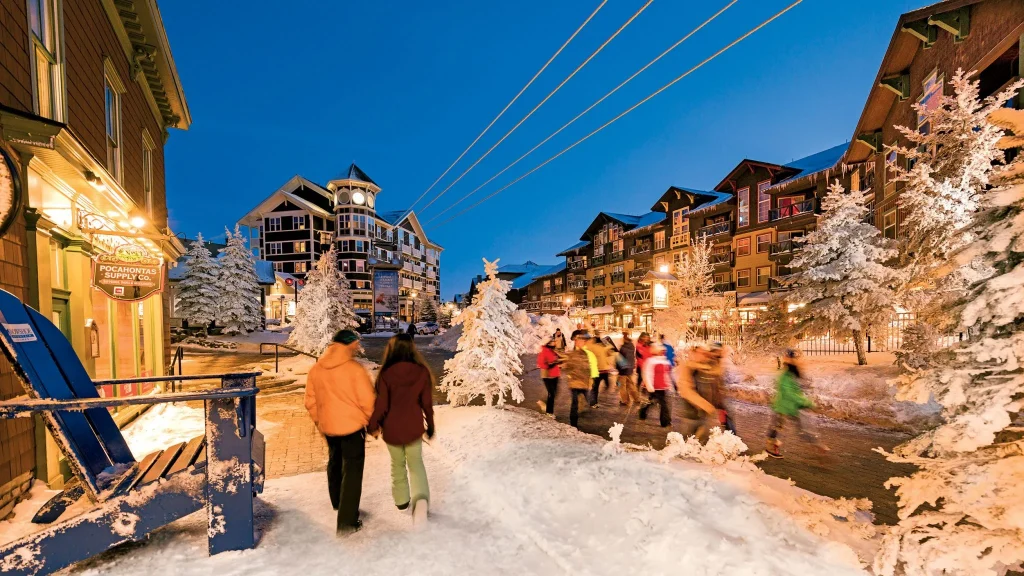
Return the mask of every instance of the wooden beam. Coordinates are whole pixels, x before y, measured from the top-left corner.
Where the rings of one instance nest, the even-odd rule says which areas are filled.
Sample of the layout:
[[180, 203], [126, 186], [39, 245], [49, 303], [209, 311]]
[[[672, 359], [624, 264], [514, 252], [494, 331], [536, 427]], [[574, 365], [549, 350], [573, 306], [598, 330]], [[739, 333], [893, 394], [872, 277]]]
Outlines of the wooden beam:
[[939, 27], [954, 35], [955, 42], [960, 42], [967, 38], [970, 32], [970, 5], [968, 5], [952, 11], [936, 14], [928, 18], [928, 24]]
[[872, 151], [876, 153], [881, 151], [882, 147], [882, 134], [881, 130], [870, 133], [864, 133], [857, 136], [857, 141], [865, 144], [870, 147]]
[[910, 76], [907, 71], [901, 74], [883, 77], [879, 83], [880, 87], [885, 88], [891, 91], [899, 97], [900, 101], [906, 100], [910, 95]]
[[907, 23], [902, 26], [901, 31], [909, 34], [921, 40], [925, 49], [931, 48], [937, 38], [938, 30], [936, 26], [930, 24], [927, 19], [923, 19], [916, 21]]

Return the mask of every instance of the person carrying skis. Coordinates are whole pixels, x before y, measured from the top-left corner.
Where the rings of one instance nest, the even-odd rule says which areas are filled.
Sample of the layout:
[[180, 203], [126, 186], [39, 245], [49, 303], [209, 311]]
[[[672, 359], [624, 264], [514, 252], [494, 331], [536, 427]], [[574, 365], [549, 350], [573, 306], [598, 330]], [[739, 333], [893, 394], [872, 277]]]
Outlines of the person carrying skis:
[[772, 405], [773, 411], [766, 440], [766, 454], [776, 458], [782, 458], [781, 447], [782, 442], [777, 437], [786, 421], [793, 422], [800, 438], [814, 445], [820, 454], [827, 454], [830, 450], [809, 429], [802, 415], [802, 411], [813, 407], [813, 402], [805, 396], [801, 385], [804, 377], [804, 371], [797, 351], [793, 349], [786, 349], [783, 355], [783, 368], [777, 381], [777, 392]]
[[411, 507], [415, 522], [422, 523], [426, 518], [429, 505], [429, 487], [422, 456], [422, 435], [432, 439], [435, 431], [432, 404], [434, 377], [415, 345], [411, 335], [401, 334], [391, 337], [385, 349], [376, 382], [377, 398], [367, 429], [373, 436], [381, 431], [391, 459], [392, 493], [396, 507], [401, 511]]
[[587, 344], [591, 337], [588, 332], [579, 332], [574, 339], [574, 350], [569, 354], [562, 367], [562, 372], [566, 377], [571, 396], [570, 417], [570, 424], [578, 429], [578, 419], [580, 407], [579, 402], [581, 395], [584, 408], [588, 405], [588, 395], [594, 380], [599, 374], [596, 356], [587, 348]]
[[[541, 371], [541, 377], [548, 394], [546, 402], [541, 401], [537, 402], [539, 409], [550, 417], [554, 419], [554, 404], [561, 371], [561, 365], [564, 361], [564, 356], [559, 353], [557, 337], [553, 336], [549, 341], [542, 346], [537, 359], [537, 366]], [[556, 330], [556, 336], [560, 333]], [[564, 335], [561, 340], [564, 342]]]
[[636, 367], [636, 348], [628, 332], [622, 331], [623, 341], [616, 358], [617, 382], [619, 390], [620, 406], [628, 406], [639, 399], [639, 395], [636, 384], [634, 380], [634, 375]]
[[666, 396], [667, 392], [673, 385], [671, 375], [671, 366], [664, 355], [665, 349], [660, 344], [656, 343], [649, 347], [650, 356], [645, 359], [643, 367], [643, 381], [649, 394], [649, 400], [639, 408], [638, 416], [640, 420], [646, 420], [647, 411], [654, 403], [658, 403], [660, 407], [659, 414], [659, 422], [662, 428], [671, 426], [671, 417], [670, 408]]
[[325, 436], [329, 454], [327, 468], [329, 495], [333, 507], [337, 512], [337, 531], [338, 535], [359, 530], [363, 525], [358, 515], [365, 457], [366, 428], [375, 406], [375, 393], [368, 372], [355, 358], [359, 345], [359, 334], [352, 330], [345, 329], [337, 332], [328, 348], [308, 372], [304, 404], [318, 430]]

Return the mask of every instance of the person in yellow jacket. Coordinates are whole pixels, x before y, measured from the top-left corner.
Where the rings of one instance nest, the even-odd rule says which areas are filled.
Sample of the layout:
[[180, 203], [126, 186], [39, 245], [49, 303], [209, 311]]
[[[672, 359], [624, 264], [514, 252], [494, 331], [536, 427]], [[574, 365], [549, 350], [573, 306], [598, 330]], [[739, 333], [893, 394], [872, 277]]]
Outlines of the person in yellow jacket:
[[592, 379], [592, 387], [590, 401], [591, 408], [597, 408], [600, 385], [603, 381], [606, 390], [610, 384], [610, 377], [614, 364], [614, 356], [616, 352], [610, 345], [604, 342], [598, 333], [588, 341], [586, 348], [594, 355], [598, 371], [598, 375]]
[[570, 424], [578, 429], [579, 397], [583, 396], [583, 406], [587, 406], [588, 401], [587, 397], [593, 382], [599, 375], [598, 363], [596, 355], [588, 349], [587, 345], [591, 339], [590, 333], [578, 332], [573, 339], [574, 349], [568, 356], [562, 367], [562, 373], [566, 378], [571, 395], [570, 416]]
[[359, 334], [352, 330], [341, 330], [335, 335], [331, 344], [308, 373], [304, 404], [314, 423], [325, 437], [329, 450], [329, 459], [327, 467], [328, 484], [332, 506], [338, 511], [337, 530], [339, 534], [358, 530], [363, 525], [359, 519], [359, 507], [365, 455], [365, 429], [373, 412], [376, 398], [374, 387], [367, 371], [354, 357], [359, 349]]

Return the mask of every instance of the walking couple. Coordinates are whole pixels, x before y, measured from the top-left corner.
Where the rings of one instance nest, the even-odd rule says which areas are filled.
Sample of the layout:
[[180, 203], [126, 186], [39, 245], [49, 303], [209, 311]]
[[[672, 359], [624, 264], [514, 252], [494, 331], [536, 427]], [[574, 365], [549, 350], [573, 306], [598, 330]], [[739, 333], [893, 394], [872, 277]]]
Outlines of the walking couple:
[[325, 437], [329, 451], [327, 471], [329, 493], [332, 505], [337, 512], [338, 535], [359, 530], [362, 526], [359, 513], [367, 433], [376, 437], [381, 431], [391, 458], [392, 493], [396, 507], [401, 511], [411, 508], [416, 524], [425, 521], [429, 503], [429, 489], [422, 457], [422, 435], [432, 439], [434, 432], [432, 397], [434, 377], [408, 334], [399, 334], [391, 338], [386, 346], [376, 382], [372, 383], [368, 372], [355, 358], [360, 346], [358, 332], [342, 329], [308, 373], [304, 404], [314, 423]]

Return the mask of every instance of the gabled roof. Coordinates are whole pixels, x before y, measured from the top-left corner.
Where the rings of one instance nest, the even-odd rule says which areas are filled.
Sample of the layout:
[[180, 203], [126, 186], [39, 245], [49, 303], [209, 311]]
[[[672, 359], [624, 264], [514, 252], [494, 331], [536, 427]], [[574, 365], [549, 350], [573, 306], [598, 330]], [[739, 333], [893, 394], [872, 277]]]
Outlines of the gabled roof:
[[369, 176], [354, 163], [351, 163], [347, 170], [341, 173], [336, 177], [331, 180], [350, 180], [367, 183], [375, 186], [379, 186]]
[[416, 235], [420, 237], [422, 243], [438, 250], [444, 250], [441, 246], [429, 240], [414, 211], [400, 210], [393, 210], [395, 211], [377, 212], [376, 216], [386, 222], [390, 225], [397, 228], [404, 222], [408, 222]]
[[588, 227], [580, 239], [583, 241], [589, 241], [590, 237], [602, 226], [609, 221], [614, 221], [622, 225], [624, 231], [633, 229], [638, 225], [642, 217], [640, 216], [622, 214], [616, 213], [600, 212]]
[[674, 186], [670, 186], [667, 190], [650, 209], [655, 212], [663, 212], [667, 214], [670, 203], [675, 200], [680, 200], [687, 197], [691, 204], [695, 204], [700, 202], [699, 198], [702, 196], [712, 198], [719, 194], [718, 192], [712, 192], [688, 188]]
[[631, 230], [624, 232], [625, 235], [635, 235], [650, 231], [653, 228], [664, 223], [667, 218], [667, 214], [663, 212], [652, 211], [640, 217], [636, 225], [636, 227]]
[[561, 257], [567, 256], [571, 253], [574, 253], [581, 249], [587, 247], [592, 243], [589, 241], [581, 241], [555, 255]]
[[376, 215], [380, 218], [384, 220], [393, 226], [397, 226], [399, 224], [398, 220], [404, 216], [407, 212], [407, 210], [392, 210], [394, 211], [377, 212]]
[[[900, 74], [909, 68], [922, 44], [922, 40], [912, 34], [902, 31], [907, 24], [921, 21], [935, 15], [956, 10], [965, 6], [976, 4], [981, 0], [946, 0], [903, 14], [898, 20], [891, 39], [881, 62], [849, 144], [846, 161], [851, 164], [865, 161], [874, 152], [869, 145], [858, 140], [859, 135], [872, 133], [882, 129], [897, 94], [881, 85], [883, 78]], [[978, 70], [980, 62], [962, 62], [962, 68], [966, 70]], [[1013, 36], [1011, 40], [1014, 46], [1018, 41], [1019, 36]]]
[[728, 191], [735, 192], [735, 182], [746, 170], [752, 172], [757, 168], [763, 168], [769, 171], [773, 178], [777, 172], [787, 172], [793, 170], [782, 165], [766, 162], [747, 159], [743, 159], [719, 184], [714, 187], [714, 191], [724, 192]]
[[798, 187], [803, 184], [809, 184], [841, 164], [849, 146], [848, 142], [794, 161], [785, 166], [800, 171], [796, 174], [783, 179], [771, 187], [776, 191]]
[[[544, 277], [555, 275], [565, 269], [565, 261], [555, 266], [543, 266], [528, 262], [532, 266], [529, 271], [516, 278], [512, 282], [512, 289], [520, 290], [525, 288], [530, 284]], [[503, 271], [499, 268], [499, 273]]]
[[552, 265], [541, 265], [531, 261], [527, 261], [520, 264], [508, 264], [500, 266], [497, 271], [498, 273], [511, 274], [524, 274], [536, 271], [536, 270], [550, 268]]
[[329, 218], [333, 217], [332, 213], [292, 193], [300, 187], [305, 187], [329, 198], [333, 198], [333, 194], [316, 184], [301, 176], [297, 175], [290, 179], [280, 188], [262, 201], [255, 207], [245, 214], [238, 222], [243, 225], [250, 226], [257, 220], [261, 218], [261, 214], [269, 212], [282, 202], [286, 200], [295, 204], [303, 209], [322, 217]]

